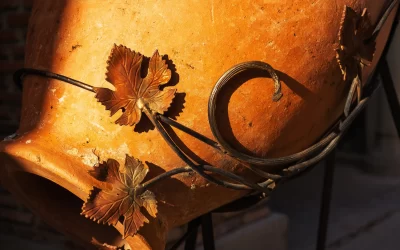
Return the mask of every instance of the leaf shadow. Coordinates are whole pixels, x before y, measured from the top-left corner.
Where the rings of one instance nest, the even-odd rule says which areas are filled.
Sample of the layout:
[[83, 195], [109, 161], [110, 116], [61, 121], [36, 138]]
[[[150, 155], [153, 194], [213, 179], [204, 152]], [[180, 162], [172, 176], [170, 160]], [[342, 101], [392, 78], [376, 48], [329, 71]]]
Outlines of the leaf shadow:
[[176, 120], [179, 115], [183, 112], [185, 101], [186, 93], [182, 93], [177, 93], [176, 94], [171, 105], [168, 110], [164, 113], [164, 115], [172, 119]]
[[140, 120], [135, 126], [133, 130], [134, 130], [134, 132], [140, 133], [147, 132], [154, 129], [155, 128], [154, 126], [148, 117], [147, 117], [143, 112]]
[[145, 161], [146, 164], [149, 168], [149, 170], [143, 181], [144, 182], [145, 182], [167, 171], [164, 170], [164, 169], [157, 165], [151, 162], [147, 161]]
[[164, 55], [163, 54], [162, 59], [165, 60], [168, 67], [171, 71], [171, 77], [170, 81], [162, 86], [162, 88], [164, 88], [170, 86], [176, 86], [179, 81], [180, 77], [178, 73], [177, 72], [176, 66], [171, 59], [169, 59], [168, 55]]
[[173, 129], [169, 126], [165, 126], [165, 129], [168, 134], [174, 142], [179, 149], [187, 156], [191, 159], [198, 164], [203, 165], [212, 165], [201, 158], [199, 156], [186, 146], [186, 145], [178, 136]]
[[302, 84], [290, 76], [283, 72], [278, 70], [276, 70], [276, 72], [281, 82], [282, 82], [290, 89], [296, 94], [301, 97], [304, 101], [309, 101], [310, 98], [315, 98], [315, 94], [312, 92]]
[[[176, 93], [172, 103], [168, 110], [164, 113], [164, 115], [176, 120], [179, 115], [183, 112], [186, 94], [187, 93], [181, 92], [180, 93]], [[171, 77], [170, 81], [162, 86], [161, 89], [166, 88], [164, 87], [176, 86], [180, 79], [180, 77], [178, 73], [177, 72], [176, 66], [171, 59], [169, 59], [168, 55], [165, 55], [161, 58], [166, 61], [168, 67], [171, 71]]]
[[[164, 205], [162, 209], [176, 209], [173, 204], [179, 204], [181, 201], [178, 196], [172, 196], [167, 194], [175, 193], [177, 190], [184, 193], [189, 191], [190, 187], [186, 186], [183, 182], [173, 177], [168, 178], [164, 179], [158, 183], [151, 186], [151, 190], [158, 196], [156, 198], [159, 203]], [[166, 170], [155, 164], [151, 162], [146, 161], [145, 163], [149, 168], [148, 174], [146, 176], [143, 182], [145, 182], [157, 176], [166, 172]], [[192, 176], [190, 174], [186, 173], [181, 173], [180, 175]], [[179, 167], [181, 166], [176, 166]]]

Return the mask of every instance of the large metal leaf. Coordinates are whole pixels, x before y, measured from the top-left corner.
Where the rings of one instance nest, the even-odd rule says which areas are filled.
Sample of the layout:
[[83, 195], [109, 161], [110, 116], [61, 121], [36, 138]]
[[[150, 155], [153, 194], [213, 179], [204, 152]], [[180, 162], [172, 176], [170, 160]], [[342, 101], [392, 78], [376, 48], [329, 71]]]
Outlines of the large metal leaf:
[[[126, 155], [125, 168], [120, 169], [119, 163], [115, 159], [110, 159], [106, 162], [101, 163], [95, 170], [90, 172], [92, 176], [106, 182], [111, 186], [110, 190], [101, 190], [94, 187], [89, 196], [82, 209], [82, 214], [86, 217], [103, 224], [115, 225], [119, 220], [123, 215], [124, 233], [124, 238], [128, 236], [134, 236], [141, 226], [150, 221], [141, 213], [141, 207], [147, 210], [148, 214], [155, 218], [157, 214], [157, 202], [153, 193], [148, 190], [140, 193], [138, 188], [148, 172], [148, 168], [140, 161], [130, 156]], [[99, 173], [106, 173], [106, 177], [100, 179]]]

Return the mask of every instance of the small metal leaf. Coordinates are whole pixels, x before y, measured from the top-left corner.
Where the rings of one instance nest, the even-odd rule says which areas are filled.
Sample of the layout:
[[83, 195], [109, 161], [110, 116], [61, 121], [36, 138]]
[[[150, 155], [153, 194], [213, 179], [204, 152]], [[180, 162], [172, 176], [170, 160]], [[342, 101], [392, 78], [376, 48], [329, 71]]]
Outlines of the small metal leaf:
[[148, 73], [145, 78], [141, 78], [141, 69], [143, 58], [141, 54], [131, 50], [125, 46], [119, 45], [114, 45], [109, 58], [106, 76], [106, 80], [115, 86], [115, 91], [105, 88], [101, 88], [95, 87], [96, 97], [111, 113], [112, 117], [119, 109], [123, 109], [123, 113], [114, 123], [124, 125], [135, 125], [141, 120], [141, 114], [144, 104], [153, 111], [161, 114], [168, 109], [175, 95], [176, 88], [168, 87], [161, 91], [159, 86], [169, 82], [171, 78], [171, 72], [165, 60], [163, 60], [156, 49], [149, 62]]
[[344, 81], [352, 80], [357, 76], [364, 65], [369, 65], [372, 60], [375, 49], [375, 42], [372, 41], [367, 43], [366, 40], [372, 35], [373, 29], [369, 19], [369, 17], [366, 7], [360, 15], [351, 8], [345, 5], [342, 17], [339, 33], [339, 43], [336, 49], [336, 57], [343, 75]]

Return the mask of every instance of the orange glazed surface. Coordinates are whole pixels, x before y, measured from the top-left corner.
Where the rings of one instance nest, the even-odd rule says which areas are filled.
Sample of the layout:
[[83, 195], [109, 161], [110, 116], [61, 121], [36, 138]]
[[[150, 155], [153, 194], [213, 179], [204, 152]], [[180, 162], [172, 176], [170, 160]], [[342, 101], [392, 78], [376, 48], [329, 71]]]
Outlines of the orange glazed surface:
[[[48, 1], [42, 0], [35, 3], [29, 25], [26, 49], [25, 67], [47, 70], [79, 80], [97, 87], [114, 87], [105, 80], [107, 61], [114, 44], [121, 44], [149, 58], [157, 48], [161, 55], [166, 55], [173, 63], [171, 84], [177, 88], [177, 96], [167, 114], [186, 126], [212, 139], [207, 114], [208, 98], [215, 83], [224, 72], [238, 63], [255, 60], [267, 62], [276, 70], [281, 80], [283, 97], [277, 102], [271, 101], [274, 90], [272, 79], [263, 77], [238, 78], [238, 83], [227, 90], [220, 104], [218, 123], [226, 139], [242, 151], [262, 157], [278, 157], [295, 153], [310, 146], [331, 127], [342, 113], [349, 86], [343, 79], [334, 51], [338, 45], [338, 34], [344, 5], [348, 5], [358, 13], [367, 8], [374, 26], [387, 1], [363, 0], [297, 0], [165, 1], [94, 1], [90, 0]], [[54, 80], [29, 75], [24, 82], [22, 116], [16, 138], [0, 143], [2, 181], [6, 187], [57, 229], [87, 243], [93, 235], [101, 242], [112, 244], [127, 243], [134, 249], [163, 249], [167, 230], [187, 222], [205, 213], [243, 196], [246, 192], [235, 191], [209, 184], [196, 174], [179, 175], [150, 187], [158, 202], [158, 215], [142, 228], [138, 235], [121, 240], [122, 226], [119, 222], [115, 228], [97, 225], [77, 213], [72, 213], [66, 201], [66, 207], [52, 207], [48, 198], [34, 189], [41, 185], [35, 177], [20, 177], [21, 173], [26, 172], [46, 178], [72, 193], [82, 201], [86, 200], [93, 186], [104, 187], [102, 183], [87, 174], [97, 162], [113, 158], [123, 164], [126, 153], [149, 164], [148, 179], [166, 171], [186, 165], [173, 152], [155, 129], [149, 129], [149, 121], [142, 121], [136, 127], [120, 126], [114, 123], [122, 111], [113, 116], [94, 98], [94, 93]], [[221, 154], [205, 144], [176, 129], [176, 134], [197, 159], [255, 180], [254, 176], [236, 160]], [[378, 38], [373, 64], [363, 71], [364, 79], [370, 74], [383, 50], [393, 18], [392, 14]]]

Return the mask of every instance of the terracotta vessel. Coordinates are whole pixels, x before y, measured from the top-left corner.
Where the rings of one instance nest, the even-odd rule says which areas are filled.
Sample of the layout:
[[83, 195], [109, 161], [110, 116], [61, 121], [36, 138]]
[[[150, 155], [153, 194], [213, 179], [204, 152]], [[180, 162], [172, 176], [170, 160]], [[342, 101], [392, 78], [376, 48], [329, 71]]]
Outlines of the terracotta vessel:
[[[263, 77], [237, 79], [242, 84], [228, 90], [221, 106], [219, 122], [225, 137], [240, 150], [259, 156], [268, 157], [283, 156], [297, 152], [309, 146], [331, 127], [342, 113], [350, 83], [344, 81], [336, 56], [339, 30], [344, 4], [360, 13], [367, 7], [371, 23], [375, 25], [387, 1], [363, 0], [314, 1], [308, 0], [282, 1], [271, 0], [191, 1], [85, 1], [43, 1], [35, 1], [28, 29], [25, 63], [26, 67], [46, 70], [65, 75], [92, 85], [113, 88], [105, 79], [107, 59], [115, 42], [150, 57], [156, 49], [172, 61], [174, 70], [171, 82], [176, 86], [178, 93], [168, 113], [181, 123], [208, 137], [213, 138], [208, 122], [207, 103], [212, 88], [220, 76], [233, 65], [246, 61], [257, 60], [267, 62], [276, 69], [281, 80], [283, 97], [277, 102], [272, 102], [273, 85], [271, 79]], [[133, 249], [163, 249], [168, 229], [178, 226], [246, 194], [210, 184], [196, 174], [178, 175], [150, 187], [158, 201], [158, 215], [142, 228], [137, 235], [122, 240], [123, 227], [120, 222], [114, 227], [95, 223], [80, 214], [82, 205], [94, 185], [101, 188], [105, 185], [88, 174], [100, 160], [115, 159], [123, 164], [126, 153], [146, 162], [149, 167], [148, 179], [165, 171], [186, 165], [172, 151], [158, 133], [149, 127], [145, 120], [133, 127], [114, 124], [118, 116], [113, 116], [97, 101], [92, 93], [56, 80], [28, 75], [24, 81], [22, 112], [20, 126], [15, 135], [0, 143], [1, 183], [30, 208], [58, 230], [90, 246], [91, 237], [110, 244], [127, 244]], [[252, 179], [256, 178], [235, 160], [217, 152], [212, 148], [177, 130], [177, 135], [197, 159]], [[363, 80], [371, 73], [384, 47], [393, 19], [392, 14], [378, 38], [372, 65], [363, 70]]]

